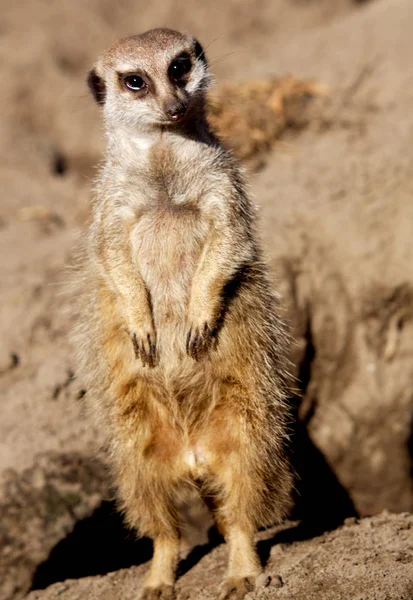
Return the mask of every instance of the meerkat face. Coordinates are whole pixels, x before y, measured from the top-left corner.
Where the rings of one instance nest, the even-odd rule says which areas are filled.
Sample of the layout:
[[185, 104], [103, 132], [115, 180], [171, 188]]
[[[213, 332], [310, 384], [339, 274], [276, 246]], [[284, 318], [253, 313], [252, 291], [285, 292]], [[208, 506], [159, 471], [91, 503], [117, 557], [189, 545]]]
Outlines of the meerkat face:
[[104, 107], [105, 118], [111, 123], [125, 125], [135, 129], [157, 126], [171, 126], [190, 117], [192, 107], [204, 96], [209, 83], [208, 68], [203, 49], [197, 40], [191, 37], [169, 29], [154, 29], [143, 34], [123, 39], [109, 48], [98, 61], [88, 75], [88, 84], [96, 101]]

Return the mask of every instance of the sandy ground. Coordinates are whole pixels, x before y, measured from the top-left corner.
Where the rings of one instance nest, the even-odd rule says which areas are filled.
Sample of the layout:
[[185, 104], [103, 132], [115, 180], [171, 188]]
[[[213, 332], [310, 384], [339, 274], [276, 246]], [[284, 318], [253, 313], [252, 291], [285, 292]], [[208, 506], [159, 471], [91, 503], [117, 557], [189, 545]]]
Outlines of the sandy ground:
[[[410, 600], [413, 596], [411, 557], [413, 542], [411, 530], [413, 517], [407, 514], [397, 515], [382, 514], [376, 517], [349, 524], [335, 531], [309, 541], [284, 541], [294, 537], [294, 527], [278, 530], [274, 528], [261, 535], [258, 548], [266, 563], [264, 582], [270, 584], [246, 595], [246, 600]], [[33, 592], [27, 596], [28, 600], [73, 600], [77, 598], [87, 598], [91, 600], [132, 600], [137, 598], [147, 566], [143, 565], [123, 570], [101, 577], [91, 577], [54, 584], [43, 592]], [[226, 554], [224, 546], [219, 546], [177, 580], [177, 600], [214, 600], [218, 597], [220, 580], [225, 571]]]
[[[217, 82], [245, 81], [289, 74], [328, 85], [330, 96], [314, 103], [314, 112], [300, 124], [295, 115], [272, 152], [260, 158], [251, 177], [251, 189], [260, 208], [261, 235], [297, 338], [294, 359], [304, 400], [297, 406], [296, 461], [301, 478], [298, 517], [330, 527], [355, 511], [362, 515], [391, 511], [412, 511], [413, 317], [413, 219], [412, 110], [413, 5], [411, 0], [307, 0], [255, 0], [200, 3], [169, 0], [149, 6], [136, 0], [75, 2], [23, 0], [13, 4], [2, 0], [0, 35], [2, 90], [0, 97], [0, 137], [2, 194], [0, 220], [0, 336], [0, 574], [0, 598], [18, 598], [28, 590], [36, 567], [81, 518], [88, 516], [108, 493], [106, 481], [92, 469], [93, 488], [75, 483], [79, 512], [73, 509], [73, 497], [66, 494], [67, 470], [60, 467], [61, 461], [75, 474], [96, 455], [100, 435], [83, 416], [81, 374], [75, 373], [67, 336], [71, 324], [70, 301], [65, 293], [68, 265], [79, 234], [87, 219], [91, 184], [103, 147], [99, 111], [87, 93], [84, 75], [101, 50], [118, 37], [166, 24], [196, 34], [206, 47]], [[404, 598], [384, 588], [375, 595], [351, 594], [346, 583], [330, 596], [317, 595], [316, 578], [331, 587], [322, 563], [322, 551], [316, 537], [313, 548], [321, 559], [310, 568], [305, 589], [293, 588], [297, 598]], [[392, 577], [410, 566], [394, 554], [407, 552], [407, 542], [389, 524], [379, 553], [383, 572]], [[50, 493], [56, 491], [63, 522], [50, 518]], [[332, 533], [335, 543], [353, 553], [348, 536]], [[295, 554], [308, 542], [295, 542], [288, 550], [292, 569]], [[39, 514], [29, 511], [34, 488], [38, 490]], [[349, 581], [358, 576], [354, 564], [348, 562]], [[213, 570], [221, 548], [207, 557]], [[286, 586], [270, 593], [283, 595]]]

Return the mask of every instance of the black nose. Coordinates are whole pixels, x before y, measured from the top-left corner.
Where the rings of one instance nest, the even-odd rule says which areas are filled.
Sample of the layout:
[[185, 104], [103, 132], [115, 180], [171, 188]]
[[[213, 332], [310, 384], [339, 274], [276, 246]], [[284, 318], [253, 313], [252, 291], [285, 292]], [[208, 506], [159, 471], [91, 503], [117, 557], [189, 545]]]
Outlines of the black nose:
[[175, 101], [168, 104], [166, 108], [166, 112], [169, 118], [174, 121], [178, 121], [180, 119], [186, 114], [187, 108], [187, 104], [180, 102]]

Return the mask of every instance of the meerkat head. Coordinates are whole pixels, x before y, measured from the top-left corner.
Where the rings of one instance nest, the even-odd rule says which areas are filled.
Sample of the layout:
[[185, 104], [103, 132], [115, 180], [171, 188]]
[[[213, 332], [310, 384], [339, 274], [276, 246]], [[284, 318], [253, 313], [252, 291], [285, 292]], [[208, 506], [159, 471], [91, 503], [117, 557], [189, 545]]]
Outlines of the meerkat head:
[[194, 108], [203, 104], [209, 81], [208, 67], [204, 52], [198, 41], [191, 37], [169, 29], [154, 29], [142, 34], [123, 39], [111, 46], [97, 62], [88, 75], [88, 85], [96, 101], [104, 107], [105, 119], [116, 125], [125, 125], [132, 128], [162, 127], [171, 126], [190, 118]]

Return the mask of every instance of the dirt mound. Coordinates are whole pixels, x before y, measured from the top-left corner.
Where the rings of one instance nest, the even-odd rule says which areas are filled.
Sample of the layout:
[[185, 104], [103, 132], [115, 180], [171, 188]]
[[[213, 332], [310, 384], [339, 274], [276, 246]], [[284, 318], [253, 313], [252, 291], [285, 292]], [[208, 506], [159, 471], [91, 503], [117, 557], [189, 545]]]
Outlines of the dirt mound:
[[[261, 534], [258, 546], [261, 555], [266, 562], [265, 575], [262, 579], [264, 586], [246, 595], [246, 600], [263, 600], [282, 599], [291, 600], [375, 600], [410, 600], [413, 593], [413, 582], [409, 568], [413, 543], [410, 529], [413, 525], [413, 517], [407, 514], [395, 515], [384, 513], [378, 516], [348, 523], [340, 529], [317, 538], [304, 541], [291, 541], [301, 533], [294, 528], [273, 529]], [[134, 600], [138, 595], [147, 565], [123, 570], [100, 577], [91, 577], [54, 584], [44, 591], [34, 591], [27, 596], [28, 600], [72, 600], [76, 598], [87, 598], [91, 600]], [[222, 545], [212, 551], [177, 580], [177, 600], [212, 600], [217, 598], [219, 583], [225, 572], [226, 548]]]
[[326, 96], [328, 92], [327, 87], [315, 82], [301, 81], [291, 77], [239, 83], [223, 83], [211, 92], [208, 109], [208, 117], [212, 126], [226, 145], [232, 149], [236, 156], [251, 168], [264, 168], [265, 158], [279, 138], [289, 129], [302, 129], [314, 118], [314, 107], [309, 105], [314, 99]]
[[3, 473], [0, 500], [0, 598], [21, 598], [30, 587], [36, 567], [47, 558], [52, 548], [73, 529], [75, 523], [91, 513], [102, 502], [102, 496], [108, 495], [108, 476], [106, 468], [96, 460], [90, 461], [77, 454], [68, 454], [46, 453], [37, 457], [34, 465], [19, 474], [10, 469]]

